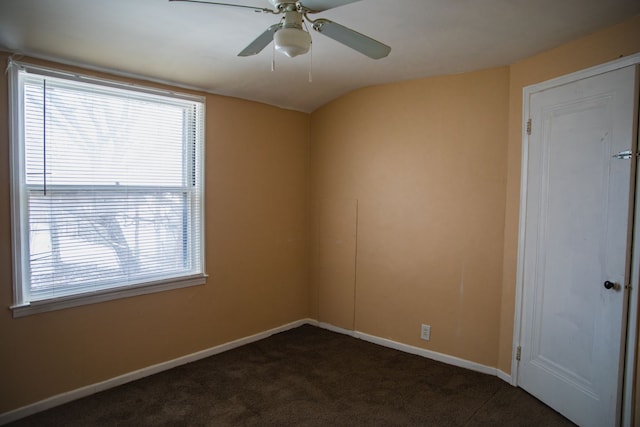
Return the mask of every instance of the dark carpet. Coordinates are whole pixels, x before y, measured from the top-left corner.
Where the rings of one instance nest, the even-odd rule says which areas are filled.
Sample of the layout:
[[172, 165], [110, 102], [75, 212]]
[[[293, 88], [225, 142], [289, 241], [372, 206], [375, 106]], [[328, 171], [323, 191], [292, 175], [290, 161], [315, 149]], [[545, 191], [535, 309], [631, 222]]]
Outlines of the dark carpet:
[[570, 426], [569, 421], [522, 390], [509, 385], [498, 378], [433, 361], [311, 326], [303, 326], [245, 346], [102, 392], [20, 420], [11, 425], [18, 426], [376, 426]]

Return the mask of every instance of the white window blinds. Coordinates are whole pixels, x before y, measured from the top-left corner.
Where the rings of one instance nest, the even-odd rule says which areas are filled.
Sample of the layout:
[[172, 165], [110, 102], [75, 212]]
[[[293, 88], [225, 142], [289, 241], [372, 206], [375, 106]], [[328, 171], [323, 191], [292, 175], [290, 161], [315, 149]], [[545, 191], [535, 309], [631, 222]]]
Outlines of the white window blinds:
[[14, 130], [13, 134], [14, 226], [17, 266], [17, 305], [116, 288], [146, 286], [203, 275], [203, 173], [202, 169], [204, 104], [200, 98], [183, 96], [26, 66], [14, 64]]

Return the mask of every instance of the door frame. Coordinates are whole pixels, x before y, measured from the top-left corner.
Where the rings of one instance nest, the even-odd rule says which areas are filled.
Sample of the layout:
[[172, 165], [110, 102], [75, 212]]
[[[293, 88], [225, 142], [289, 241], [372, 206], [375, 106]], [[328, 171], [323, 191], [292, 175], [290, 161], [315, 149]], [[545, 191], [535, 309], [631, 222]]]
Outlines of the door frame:
[[[522, 145], [519, 226], [514, 328], [513, 337], [511, 375], [511, 382], [512, 386], [518, 386], [519, 363], [516, 357], [518, 348], [521, 344], [522, 302], [524, 291], [523, 287], [524, 245], [526, 210], [529, 136], [527, 132], [527, 123], [530, 117], [530, 97], [535, 93], [539, 92], [626, 67], [640, 64], [640, 52], [619, 59], [529, 86], [523, 87]], [[636, 359], [637, 331], [640, 287], [640, 197], [635, 197], [634, 204], [633, 223], [639, 225], [634, 228], [632, 236], [630, 282], [633, 288], [627, 293], [626, 310], [627, 324], [623, 370], [621, 380], [623, 384], [621, 414], [622, 425], [630, 427], [633, 420], [634, 400], [634, 391], [633, 387]], [[640, 195], [640, 173], [636, 172], [635, 183], [636, 196]], [[640, 142], [638, 138], [638, 123], [634, 135], [636, 150]]]

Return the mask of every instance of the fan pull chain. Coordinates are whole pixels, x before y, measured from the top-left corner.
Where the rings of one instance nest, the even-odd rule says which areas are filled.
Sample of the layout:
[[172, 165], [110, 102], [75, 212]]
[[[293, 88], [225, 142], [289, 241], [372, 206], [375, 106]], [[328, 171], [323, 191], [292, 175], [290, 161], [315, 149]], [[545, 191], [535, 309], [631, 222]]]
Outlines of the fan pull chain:
[[274, 72], [275, 70], [275, 54], [276, 52], [275, 43], [271, 43], [273, 44], [272, 51], [272, 57], [271, 68], [271, 72]]
[[309, 83], [312, 83], [313, 81], [313, 43], [312, 41], [310, 45], [309, 60]]
[[[309, 63], [309, 83], [312, 83], [313, 79], [312, 73], [313, 71], [313, 39], [310, 39]], [[306, 31], [310, 34], [309, 28], [307, 25], [306, 20], [303, 20], [303, 24]], [[309, 19], [306, 15], [304, 16], [308, 19]]]

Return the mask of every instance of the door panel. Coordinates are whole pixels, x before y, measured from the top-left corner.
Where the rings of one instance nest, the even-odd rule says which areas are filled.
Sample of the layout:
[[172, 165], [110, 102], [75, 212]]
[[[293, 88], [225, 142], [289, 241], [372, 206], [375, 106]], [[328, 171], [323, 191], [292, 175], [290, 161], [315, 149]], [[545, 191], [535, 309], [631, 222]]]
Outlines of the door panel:
[[[612, 156], [631, 149], [636, 98], [636, 67], [628, 67], [533, 94], [530, 98], [532, 126], [527, 155], [526, 218], [524, 226], [523, 287], [521, 344], [522, 350], [517, 384], [582, 426], [616, 426], [619, 415], [619, 405], [625, 294], [629, 248], [631, 176], [633, 158], [621, 159]], [[614, 289], [604, 289], [604, 281], [616, 282]]]

